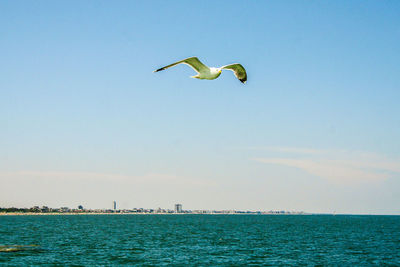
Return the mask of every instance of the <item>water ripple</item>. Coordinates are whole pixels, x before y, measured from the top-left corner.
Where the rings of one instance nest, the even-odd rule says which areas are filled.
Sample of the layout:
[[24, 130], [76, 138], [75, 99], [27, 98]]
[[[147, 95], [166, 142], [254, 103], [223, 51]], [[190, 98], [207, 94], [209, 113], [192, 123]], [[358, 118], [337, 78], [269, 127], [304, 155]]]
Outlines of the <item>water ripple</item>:
[[85, 216], [2, 216], [0, 226], [3, 231], [0, 237], [0, 263], [14, 265], [135, 265], [237, 265], [241, 266], [260, 265], [400, 265], [400, 216], [295, 216], [207, 215], [87, 215]]

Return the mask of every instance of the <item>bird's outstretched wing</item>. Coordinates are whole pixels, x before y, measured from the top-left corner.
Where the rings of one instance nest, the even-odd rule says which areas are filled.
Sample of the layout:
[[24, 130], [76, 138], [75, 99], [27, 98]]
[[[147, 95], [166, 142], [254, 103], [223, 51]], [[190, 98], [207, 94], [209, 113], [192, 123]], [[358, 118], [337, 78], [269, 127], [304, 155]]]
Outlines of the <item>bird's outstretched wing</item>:
[[247, 76], [245, 68], [240, 64], [236, 63], [234, 64], [232, 64], [221, 67], [221, 69], [225, 69], [232, 70], [237, 78], [243, 83], [245, 83], [247, 80]]
[[193, 68], [196, 72], [200, 73], [201, 72], [207, 71], [210, 69], [205, 65], [196, 57], [190, 57], [176, 62], [158, 69], [153, 72], [156, 72], [161, 71], [174, 66], [182, 63], [188, 65]]

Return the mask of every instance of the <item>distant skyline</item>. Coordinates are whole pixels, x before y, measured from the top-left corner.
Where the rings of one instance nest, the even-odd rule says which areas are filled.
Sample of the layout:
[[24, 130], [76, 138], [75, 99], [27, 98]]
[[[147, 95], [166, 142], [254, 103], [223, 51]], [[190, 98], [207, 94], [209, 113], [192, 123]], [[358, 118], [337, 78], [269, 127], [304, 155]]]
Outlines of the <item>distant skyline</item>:
[[[28, 207], [39, 205], [96, 208], [110, 207], [115, 199], [120, 209], [159, 207], [171, 207], [180, 202], [188, 209], [293, 210], [319, 213], [400, 214], [400, 45], [400, 1], [252, 1], [244, 5], [234, 1], [177, 2], [149, 1], [144, 2], [122, 1], [115, 2], [97, 1], [0, 1], [0, 54], [0, 207]], [[247, 69], [248, 81], [244, 86], [230, 73], [223, 73], [223, 79], [204, 81], [187, 78], [195, 73], [183, 65], [154, 75], [153, 70], [180, 59], [195, 55], [207, 65], [216, 66], [239, 62]]]

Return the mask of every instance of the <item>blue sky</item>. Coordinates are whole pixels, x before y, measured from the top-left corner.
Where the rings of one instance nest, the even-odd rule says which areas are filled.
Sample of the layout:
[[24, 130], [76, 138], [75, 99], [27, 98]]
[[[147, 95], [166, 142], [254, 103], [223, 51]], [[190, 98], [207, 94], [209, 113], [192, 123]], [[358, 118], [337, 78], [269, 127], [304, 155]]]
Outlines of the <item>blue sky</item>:
[[[0, 6], [0, 162], [0, 206], [30, 206], [34, 205], [108, 207], [116, 200], [121, 208], [144, 207], [171, 207], [180, 201], [186, 209], [222, 209], [301, 210], [313, 212], [400, 214], [400, 89], [400, 3], [396, 1], [211, 1], [197, 2], [135, 1], [1, 1]], [[248, 70], [248, 83], [244, 86], [229, 72], [224, 72], [218, 80], [208, 81], [189, 79], [194, 72], [184, 64], [157, 74], [154, 69], [190, 56], [197, 56], [210, 67], [239, 62]]]

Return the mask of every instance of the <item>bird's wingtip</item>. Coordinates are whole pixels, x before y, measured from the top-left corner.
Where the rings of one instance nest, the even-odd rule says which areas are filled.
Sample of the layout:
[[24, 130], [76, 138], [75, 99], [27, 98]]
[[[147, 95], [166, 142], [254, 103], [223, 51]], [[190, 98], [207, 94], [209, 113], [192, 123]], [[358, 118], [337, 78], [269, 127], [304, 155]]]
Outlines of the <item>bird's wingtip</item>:
[[245, 84], [247, 81], [247, 79], [239, 79], [241, 83]]
[[164, 68], [160, 68], [154, 71], [153, 72], [153, 73], [158, 72], [164, 70]]

